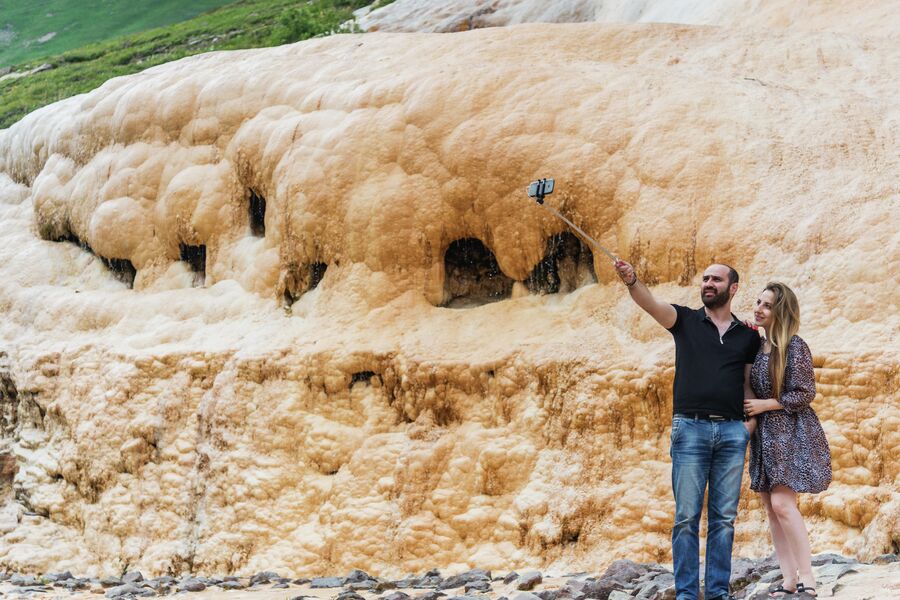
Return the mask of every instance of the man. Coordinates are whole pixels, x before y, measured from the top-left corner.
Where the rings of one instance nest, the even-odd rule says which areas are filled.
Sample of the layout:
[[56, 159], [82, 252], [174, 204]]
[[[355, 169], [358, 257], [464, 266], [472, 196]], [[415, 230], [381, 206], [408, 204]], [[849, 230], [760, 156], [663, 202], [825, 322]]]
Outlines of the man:
[[632, 265], [622, 260], [616, 262], [617, 271], [635, 302], [673, 335], [676, 348], [672, 431], [671, 435], [672, 483], [676, 506], [672, 540], [672, 548], [677, 600], [697, 600], [699, 595], [699, 524], [705, 492], [708, 486], [708, 525], [704, 581], [706, 600], [728, 600], [734, 528], [749, 433], [743, 421], [743, 399], [749, 393], [749, 372], [760, 344], [759, 335], [745, 325], [731, 313], [731, 301], [738, 288], [738, 273], [728, 265], [714, 264], [704, 271], [700, 290], [703, 307], [696, 310], [659, 301], [637, 277]]

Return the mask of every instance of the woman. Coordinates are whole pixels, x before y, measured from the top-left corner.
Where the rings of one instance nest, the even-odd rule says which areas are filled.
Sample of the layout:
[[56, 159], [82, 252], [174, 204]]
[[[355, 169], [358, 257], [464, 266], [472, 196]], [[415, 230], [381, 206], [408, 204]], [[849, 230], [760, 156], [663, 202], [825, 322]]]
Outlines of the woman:
[[797, 506], [797, 492], [817, 493], [827, 489], [832, 477], [830, 453], [823, 429], [810, 404], [815, 396], [815, 384], [811, 353], [806, 343], [796, 334], [799, 328], [799, 306], [796, 296], [785, 284], [768, 283], [758, 299], [754, 315], [756, 325], [765, 329], [766, 335], [751, 368], [751, 387], [757, 399], [745, 399], [745, 412], [758, 419], [756, 430], [751, 439], [750, 464], [751, 489], [759, 493], [768, 515], [770, 531], [784, 581], [769, 595], [778, 599], [801, 591], [815, 597], [815, 582], [811, 564], [811, 552], [807, 530]]

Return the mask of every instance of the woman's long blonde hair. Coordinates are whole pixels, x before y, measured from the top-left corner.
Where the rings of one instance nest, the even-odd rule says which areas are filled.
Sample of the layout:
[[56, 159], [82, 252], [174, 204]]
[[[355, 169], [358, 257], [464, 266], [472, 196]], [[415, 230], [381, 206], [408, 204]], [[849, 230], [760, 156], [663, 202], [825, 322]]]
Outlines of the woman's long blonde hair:
[[789, 342], [800, 328], [800, 313], [798, 300], [793, 291], [785, 284], [778, 282], [769, 282], [764, 289], [773, 292], [774, 298], [772, 311], [773, 321], [771, 328], [767, 331], [768, 339], [772, 347], [769, 359], [769, 370], [773, 396], [777, 401], [780, 397], [784, 381]]

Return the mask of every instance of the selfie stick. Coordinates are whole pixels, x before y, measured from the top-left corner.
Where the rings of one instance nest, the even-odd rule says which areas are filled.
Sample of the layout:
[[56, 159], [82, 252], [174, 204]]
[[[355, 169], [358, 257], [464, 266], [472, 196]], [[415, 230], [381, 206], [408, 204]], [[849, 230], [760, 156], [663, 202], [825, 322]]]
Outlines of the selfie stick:
[[549, 211], [563, 221], [580, 234], [583, 239], [610, 258], [614, 263], [618, 262], [618, 258], [614, 256], [611, 252], [597, 242], [580, 228], [560, 213], [553, 208], [545, 204], [544, 203], [544, 195], [540, 194], [535, 197], [537, 204]]

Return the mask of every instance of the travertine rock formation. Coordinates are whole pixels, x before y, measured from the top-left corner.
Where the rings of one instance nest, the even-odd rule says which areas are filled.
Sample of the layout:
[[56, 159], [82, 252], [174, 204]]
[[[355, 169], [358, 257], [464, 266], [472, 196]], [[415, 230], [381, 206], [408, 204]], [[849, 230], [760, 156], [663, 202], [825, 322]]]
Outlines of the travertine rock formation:
[[[744, 316], [767, 279], [787, 281], [802, 298], [803, 334], [815, 353], [819, 394], [815, 403], [834, 451], [835, 482], [826, 493], [802, 499], [816, 549], [870, 557], [897, 547], [900, 536], [897, 266], [899, 260], [898, 45], [880, 36], [659, 25], [582, 24], [491, 29], [468, 33], [340, 36], [272, 49], [209, 54], [154, 68], [38, 111], [0, 134], [0, 329], [7, 358], [0, 366], [3, 446], [0, 524], [0, 567], [23, 570], [249, 572], [264, 568], [307, 574], [359, 568], [385, 575], [475, 564], [484, 567], [600, 568], [615, 557], [667, 561], [672, 510], [667, 453], [674, 353], [670, 337], [630, 302], [604, 257], [592, 255], [523, 194], [531, 178], [555, 176], [559, 190], [547, 200], [638, 267], [659, 297], [697, 306], [697, 273], [712, 261], [728, 261], [743, 274], [737, 309]], [[748, 491], [737, 527], [737, 553], [756, 556], [769, 551], [763, 511]]]

